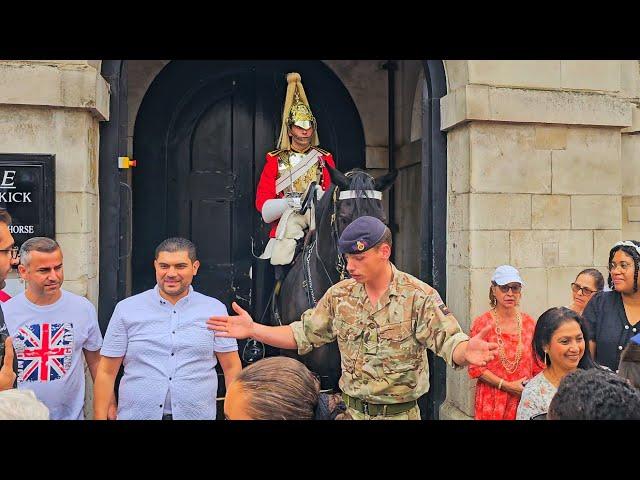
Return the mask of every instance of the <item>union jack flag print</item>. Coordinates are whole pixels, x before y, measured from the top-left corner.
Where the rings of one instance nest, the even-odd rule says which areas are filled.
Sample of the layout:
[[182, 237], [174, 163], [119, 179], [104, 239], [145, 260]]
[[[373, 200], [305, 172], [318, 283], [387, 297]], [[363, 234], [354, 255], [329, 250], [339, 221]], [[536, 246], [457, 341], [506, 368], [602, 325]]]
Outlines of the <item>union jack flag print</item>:
[[18, 361], [18, 376], [20, 382], [48, 382], [60, 379], [66, 374], [71, 366], [73, 347], [73, 327], [71, 323], [60, 323], [54, 324], [44, 323], [21, 327], [16, 334], [16, 350]]

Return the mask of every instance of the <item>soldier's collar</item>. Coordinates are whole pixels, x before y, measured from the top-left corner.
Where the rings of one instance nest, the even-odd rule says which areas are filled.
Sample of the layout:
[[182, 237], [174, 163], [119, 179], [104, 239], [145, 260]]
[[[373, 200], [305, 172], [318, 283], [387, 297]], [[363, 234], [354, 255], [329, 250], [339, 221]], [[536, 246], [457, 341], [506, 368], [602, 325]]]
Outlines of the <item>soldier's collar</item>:
[[290, 149], [293, 153], [305, 154], [310, 151], [313, 148], [310, 144], [306, 149], [302, 150], [298, 150], [293, 147], [291, 144]]
[[392, 279], [389, 286], [389, 296], [393, 295], [397, 296], [398, 294], [397, 288], [398, 276], [398, 271], [394, 264], [391, 261], [390, 263], [392, 270]]

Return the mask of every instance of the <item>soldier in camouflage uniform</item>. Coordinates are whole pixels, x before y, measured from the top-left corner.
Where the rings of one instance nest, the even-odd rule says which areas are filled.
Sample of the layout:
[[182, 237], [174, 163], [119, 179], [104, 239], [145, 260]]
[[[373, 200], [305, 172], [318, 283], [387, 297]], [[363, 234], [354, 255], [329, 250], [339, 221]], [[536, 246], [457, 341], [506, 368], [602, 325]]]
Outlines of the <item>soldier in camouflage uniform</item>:
[[417, 399], [429, 390], [427, 349], [432, 350], [454, 368], [459, 369], [469, 363], [483, 366], [494, 357], [498, 345], [483, 340], [490, 326], [471, 339], [462, 331], [457, 321], [432, 287], [410, 275], [400, 271], [389, 261], [392, 243], [390, 230], [377, 218], [365, 216], [352, 221], [339, 238], [339, 251], [346, 255], [348, 271], [352, 278], [341, 281], [330, 288], [314, 309], [307, 310], [298, 321], [286, 326], [270, 327], [254, 323], [249, 315], [234, 303], [233, 307], [239, 316], [211, 317], [207, 323], [218, 335], [239, 338], [251, 337], [268, 344], [287, 349], [297, 348], [301, 355], [337, 339], [342, 361], [342, 374], [339, 384], [350, 413], [354, 419], [420, 419]]

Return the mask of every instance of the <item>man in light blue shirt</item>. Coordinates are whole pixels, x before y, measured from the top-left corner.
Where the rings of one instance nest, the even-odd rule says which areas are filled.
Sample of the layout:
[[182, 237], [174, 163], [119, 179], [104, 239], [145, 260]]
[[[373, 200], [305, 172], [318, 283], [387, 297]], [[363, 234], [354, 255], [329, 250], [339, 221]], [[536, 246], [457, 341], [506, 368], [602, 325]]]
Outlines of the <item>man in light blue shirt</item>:
[[154, 262], [157, 283], [156, 287], [121, 301], [116, 306], [105, 335], [94, 388], [94, 419], [106, 419], [109, 401], [120, 366], [124, 364], [124, 375], [119, 386], [117, 419], [165, 419], [214, 420], [216, 415], [217, 374], [215, 368], [217, 361], [221, 363], [227, 387], [242, 369], [235, 340], [221, 337], [207, 329], [206, 320], [212, 315], [227, 315], [226, 307], [217, 299], [195, 292], [190, 284], [200, 265], [196, 257], [196, 248], [192, 242], [183, 238], [171, 238], [162, 242], [156, 249]]

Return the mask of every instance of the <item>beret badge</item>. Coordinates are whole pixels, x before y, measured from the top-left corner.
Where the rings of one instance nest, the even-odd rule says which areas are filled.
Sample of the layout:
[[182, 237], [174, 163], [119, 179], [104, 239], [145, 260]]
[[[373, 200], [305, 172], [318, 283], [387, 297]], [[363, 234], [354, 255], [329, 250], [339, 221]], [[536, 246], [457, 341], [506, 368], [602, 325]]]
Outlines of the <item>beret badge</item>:
[[363, 251], [365, 249], [366, 245], [361, 241], [357, 241], [356, 243], [356, 247], [358, 251]]

